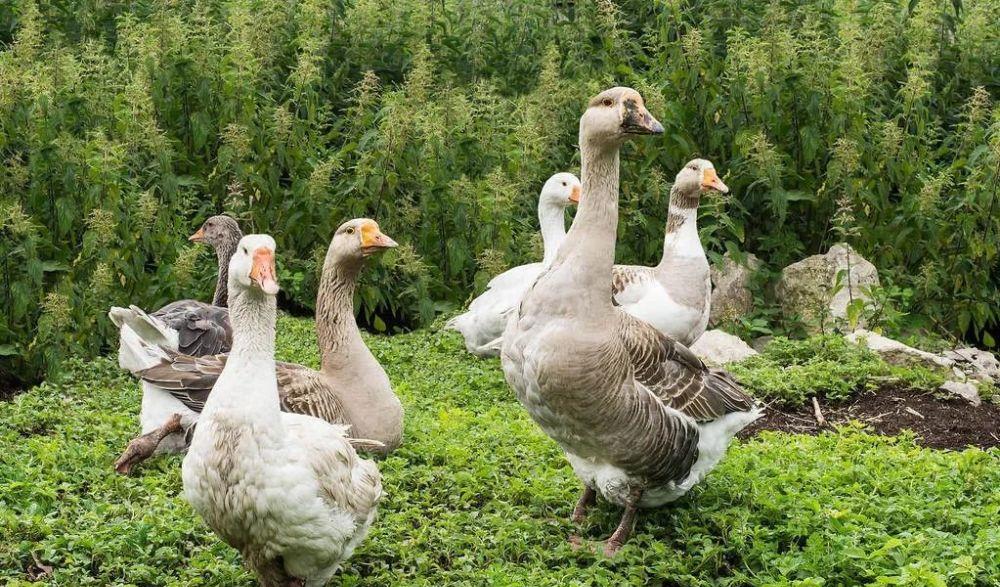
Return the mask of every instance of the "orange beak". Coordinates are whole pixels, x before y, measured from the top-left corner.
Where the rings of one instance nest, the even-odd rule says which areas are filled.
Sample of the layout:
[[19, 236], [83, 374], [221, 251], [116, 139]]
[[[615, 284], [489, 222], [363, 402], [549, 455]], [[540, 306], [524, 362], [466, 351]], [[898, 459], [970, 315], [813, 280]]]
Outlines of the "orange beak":
[[261, 290], [270, 295], [277, 295], [279, 288], [276, 278], [276, 271], [274, 253], [272, 250], [266, 247], [259, 247], [254, 251], [250, 276], [251, 282], [259, 287]]
[[702, 189], [714, 189], [722, 193], [728, 193], [729, 189], [718, 176], [716, 172], [713, 168], [708, 168], [703, 171]]
[[194, 242], [203, 242], [205, 236], [203, 227], [200, 227], [193, 235], [189, 236], [188, 240]]
[[581, 187], [578, 185], [574, 185], [572, 189], [569, 197], [569, 201], [577, 204], [580, 202], [581, 192]]
[[377, 251], [397, 247], [398, 243], [380, 231], [378, 224], [373, 221], [362, 224], [360, 231], [362, 252], [366, 255], [373, 253]]

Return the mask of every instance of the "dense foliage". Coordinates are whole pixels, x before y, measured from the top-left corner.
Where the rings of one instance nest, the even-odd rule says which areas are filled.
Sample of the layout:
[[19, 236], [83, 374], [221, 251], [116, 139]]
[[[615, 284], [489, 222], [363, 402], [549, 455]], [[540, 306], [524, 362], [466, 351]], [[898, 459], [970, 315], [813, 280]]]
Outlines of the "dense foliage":
[[438, 310], [459, 305], [494, 272], [539, 256], [534, 213], [537, 190], [551, 172], [575, 168], [575, 124], [587, 97], [612, 83], [636, 86], [667, 129], [665, 136], [628, 147], [623, 172], [620, 260], [649, 263], [659, 256], [670, 181], [683, 162], [698, 154], [714, 160], [733, 192], [703, 204], [703, 239], [714, 256], [728, 250], [753, 251], [773, 270], [845, 238], [880, 267], [892, 301], [955, 333], [978, 338], [996, 327], [1000, 316], [997, 187], [1000, 152], [998, 0], [812, 0], [804, 3], [673, 0], [655, 1], [425, 0], [13, 0], [0, 6], [0, 378], [33, 379], [66, 355], [94, 353], [112, 334], [103, 312], [114, 302], [154, 307], [179, 296], [207, 295], [212, 277], [210, 257], [183, 240], [207, 214], [224, 211], [237, 215], [248, 229], [275, 233], [280, 248], [287, 307], [311, 308], [319, 262], [332, 229], [349, 216], [372, 215], [403, 245], [360, 291], [365, 319], [378, 328], [426, 323]]
[[[568, 521], [579, 487], [561, 452], [531, 421], [506, 387], [497, 360], [478, 360], [467, 355], [457, 334], [422, 333], [367, 338], [404, 401], [407, 417], [405, 443], [381, 464], [387, 496], [372, 534], [346, 566], [337, 584], [348, 585], [757, 585], [994, 585], [1000, 582], [1000, 493], [1000, 451], [969, 449], [958, 453], [920, 449], [911, 437], [879, 438], [849, 427], [816, 437], [769, 433], [733, 446], [725, 460], [693, 493], [675, 505], [641, 513], [634, 537], [613, 561], [585, 550], [573, 551], [566, 539], [575, 530]], [[113, 473], [112, 462], [137, 428], [139, 385], [119, 372], [111, 357], [87, 363], [74, 360], [66, 383], [46, 383], [10, 401], [0, 419], [0, 569], [0, 584], [26, 587], [28, 574], [52, 568], [42, 585], [253, 585], [236, 552], [218, 541], [180, 496], [179, 456], [157, 457], [128, 479]], [[279, 323], [278, 357], [316, 366], [318, 360], [312, 321], [282, 317]], [[602, 503], [589, 515], [582, 536], [595, 542], [607, 537], [617, 523], [621, 510]], [[789, 361], [797, 351], [785, 344]]]

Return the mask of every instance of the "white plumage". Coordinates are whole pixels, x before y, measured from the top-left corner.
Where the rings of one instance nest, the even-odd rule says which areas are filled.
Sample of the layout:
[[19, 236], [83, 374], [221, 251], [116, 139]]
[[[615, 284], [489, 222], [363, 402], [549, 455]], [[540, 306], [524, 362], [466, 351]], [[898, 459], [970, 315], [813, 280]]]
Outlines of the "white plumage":
[[245, 236], [230, 265], [230, 305], [235, 337], [229, 359], [205, 405], [182, 469], [185, 496], [192, 506], [222, 539], [241, 552], [247, 565], [257, 572], [262, 586], [283, 585], [298, 579], [309, 585], [325, 585], [364, 538], [373, 522], [382, 492], [379, 472], [374, 464], [358, 457], [343, 427], [308, 416], [280, 412], [274, 357], [275, 295], [273, 240], [265, 235]]

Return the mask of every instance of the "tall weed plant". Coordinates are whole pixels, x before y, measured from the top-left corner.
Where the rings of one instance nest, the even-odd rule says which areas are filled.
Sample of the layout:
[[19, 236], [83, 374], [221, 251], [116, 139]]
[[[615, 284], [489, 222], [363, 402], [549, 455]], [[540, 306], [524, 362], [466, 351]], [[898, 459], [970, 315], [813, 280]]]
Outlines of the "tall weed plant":
[[774, 270], [841, 239], [833, 218], [850, 209], [850, 242], [898, 286], [913, 291], [912, 310], [965, 337], [985, 340], [1000, 322], [997, 183], [1000, 178], [1000, 37], [998, 0], [811, 0], [804, 3], [708, 1], [378, 0], [15, 0], [0, 5], [0, 379], [26, 381], [57, 372], [62, 357], [97, 353], [115, 338], [103, 311], [112, 304], [134, 303], [150, 309], [178, 297], [208, 297], [214, 276], [212, 256], [184, 240], [207, 215], [225, 211], [239, 218], [247, 231], [269, 231], [278, 240], [286, 306], [308, 310], [313, 303], [323, 251], [334, 228], [347, 217], [372, 216], [403, 246], [368, 273], [358, 296], [363, 320], [382, 330], [427, 324], [437, 312], [461, 305], [498, 270], [539, 257], [534, 214], [537, 191], [550, 173], [577, 168], [576, 122], [587, 97], [612, 83], [637, 87], [667, 129], [663, 139], [630, 145], [623, 171], [619, 260], [649, 264], [659, 256], [671, 178], [687, 159], [709, 156], [723, 172], [732, 196], [704, 207], [701, 234], [713, 257], [729, 249], [755, 252]]

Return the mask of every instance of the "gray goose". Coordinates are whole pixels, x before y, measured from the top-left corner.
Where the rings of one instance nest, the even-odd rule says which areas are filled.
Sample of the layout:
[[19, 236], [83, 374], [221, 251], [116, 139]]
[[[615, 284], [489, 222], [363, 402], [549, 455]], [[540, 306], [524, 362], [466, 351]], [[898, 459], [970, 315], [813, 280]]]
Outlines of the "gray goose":
[[[355, 319], [353, 301], [357, 279], [367, 257], [398, 245], [381, 232], [376, 222], [369, 219], [356, 219], [341, 224], [332, 238], [324, 264], [316, 305], [316, 327], [322, 365], [319, 371], [297, 364], [278, 362], [276, 366], [281, 407], [284, 411], [317, 417], [332, 423], [349, 425], [351, 436], [376, 441], [368, 448], [374, 452], [388, 453], [400, 445], [403, 431], [403, 409], [385, 372], [363, 341]], [[132, 441], [115, 466], [119, 472], [128, 473], [131, 467], [157, 452], [182, 452], [188, 445], [193, 427], [227, 361], [227, 354], [196, 357], [134, 339], [134, 354], [142, 356], [145, 367], [135, 372], [144, 385], [141, 417], [144, 435]]]
[[645, 108], [642, 97], [633, 89], [616, 87], [593, 97], [580, 122], [583, 193], [575, 221], [555, 260], [526, 293], [505, 331], [501, 359], [506, 379], [535, 422], [560, 445], [585, 488], [572, 516], [579, 523], [598, 494], [625, 509], [619, 525], [604, 546], [605, 555], [613, 556], [629, 537], [638, 507], [656, 507], [681, 497], [718, 463], [735, 433], [761, 415], [758, 406], [726, 372], [709, 369], [681, 344], [614, 306], [607, 289], [612, 275], [618, 213], [619, 147], [635, 135], [663, 133], [663, 128]]
[[612, 289], [615, 302], [626, 312], [648, 323], [658, 330], [685, 345], [692, 345], [704, 332], [709, 321], [711, 293], [710, 267], [697, 230], [697, 215], [700, 196], [703, 191], [713, 189], [727, 194], [728, 188], [718, 176], [712, 163], [703, 159], [693, 159], [677, 175], [671, 191], [662, 257], [658, 266], [615, 265], [612, 274]]
[[[219, 215], [208, 218], [199, 230], [189, 237], [190, 241], [209, 244], [215, 250], [218, 264], [218, 276], [212, 304], [188, 299], [173, 302], [150, 314], [133, 305], [128, 308], [112, 307], [108, 316], [120, 330], [120, 338], [124, 341], [130, 337], [124, 330], [130, 329], [142, 339], [162, 345], [185, 354], [197, 356], [215, 354], [228, 351], [232, 342], [232, 332], [229, 321], [227, 305], [227, 282], [229, 261], [243, 235], [237, 222], [227, 215]], [[133, 371], [137, 365], [126, 344], [121, 344], [119, 352], [119, 363], [122, 368]]]

